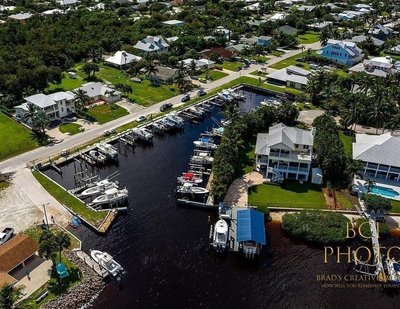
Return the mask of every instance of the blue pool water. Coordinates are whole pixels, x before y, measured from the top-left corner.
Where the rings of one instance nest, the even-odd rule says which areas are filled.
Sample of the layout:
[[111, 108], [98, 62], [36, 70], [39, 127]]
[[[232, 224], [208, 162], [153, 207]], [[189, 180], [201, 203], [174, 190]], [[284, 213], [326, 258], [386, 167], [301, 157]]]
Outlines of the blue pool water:
[[394, 190], [393, 189], [379, 186], [374, 186], [371, 190], [370, 192], [376, 194], [391, 198], [399, 196], [400, 194]]

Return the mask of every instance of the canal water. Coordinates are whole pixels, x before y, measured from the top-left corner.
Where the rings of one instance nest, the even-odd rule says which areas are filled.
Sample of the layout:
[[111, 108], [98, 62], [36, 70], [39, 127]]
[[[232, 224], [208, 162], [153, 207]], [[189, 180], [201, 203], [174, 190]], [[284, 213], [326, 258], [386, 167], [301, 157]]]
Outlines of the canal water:
[[[323, 288], [316, 275], [331, 274], [354, 274], [352, 267], [345, 264], [323, 263], [323, 251], [290, 238], [282, 232], [279, 223], [267, 223], [269, 247], [256, 263], [249, 263], [237, 256], [216, 257], [209, 248], [209, 216], [214, 223], [217, 215], [207, 211], [176, 206], [174, 195], [177, 177], [186, 170], [194, 148], [193, 142], [205, 131], [216, 125], [209, 116], [203, 122], [196, 124], [187, 124], [183, 132], [154, 138], [153, 146], [137, 146], [134, 152], [128, 151], [126, 156], [120, 154], [118, 166], [112, 165], [96, 169], [104, 177], [118, 170], [120, 174], [117, 178], [121, 186], [129, 189], [129, 210], [126, 215], [119, 216], [106, 235], [101, 236], [84, 227], [73, 231], [82, 241], [84, 250], [96, 249], [109, 252], [128, 272], [119, 284], [112, 280], [94, 303], [95, 308], [264, 308], [272, 306], [306, 308], [393, 307], [398, 304], [397, 291], [386, 291], [379, 288], [356, 288], [352, 289], [334, 288]], [[62, 176], [49, 169], [45, 173], [67, 188], [73, 188], [74, 165], [70, 163], [62, 168]], [[245, 113], [256, 106], [265, 96], [245, 91], [248, 100], [240, 107]], [[221, 115], [216, 110], [212, 115], [221, 120]]]

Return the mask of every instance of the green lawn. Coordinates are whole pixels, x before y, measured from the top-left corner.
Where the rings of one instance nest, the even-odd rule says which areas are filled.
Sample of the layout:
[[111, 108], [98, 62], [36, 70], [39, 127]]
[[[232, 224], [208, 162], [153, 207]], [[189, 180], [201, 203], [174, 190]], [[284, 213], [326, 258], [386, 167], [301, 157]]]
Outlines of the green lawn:
[[149, 106], [172, 97], [178, 95], [179, 93], [175, 85], [163, 85], [155, 86], [148, 80], [144, 80], [140, 83], [134, 82], [130, 80], [130, 76], [124, 72], [115, 68], [110, 67], [102, 65], [100, 70], [97, 74], [97, 77], [105, 81], [107, 81], [115, 85], [119, 83], [129, 85], [133, 88], [132, 94], [129, 94], [128, 97], [131, 101], [144, 106]]
[[260, 63], [264, 63], [268, 61], [271, 58], [264, 56], [261, 55], [257, 56], [252, 56], [248, 57], [248, 59], [255, 60]]
[[63, 73], [63, 78], [60, 84], [50, 84], [48, 88], [47, 89], [48, 92], [67, 91], [72, 90], [78, 88], [83, 84], [86, 82], [82, 73], [78, 72], [77, 73], [77, 78], [73, 79], [69, 77], [68, 73]]
[[343, 143], [346, 155], [351, 156], [352, 156], [352, 139], [351, 137], [344, 134], [343, 132], [339, 132], [340, 139], [342, 142]]
[[103, 124], [110, 121], [124, 116], [129, 114], [128, 111], [121, 107], [117, 105], [114, 105], [114, 107], [111, 107], [110, 104], [103, 104], [101, 105], [95, 106], [87, 110], [86, 113], [88, 115], [92, 118], [97, 122], [101, 124]]
[[300, 44], [309, 44], [314, 43], [319, 41], [319, 32], [309, 31], [305, 33], [300, 35], [297, 37]]
[[264, 210], [268, 207], [288, 207], [299, 208], [322, 209], [326, 209], [326, 202], [322, 191], [322, 187], [308, 183], [301, 184], [296, 181], [286, 181], [282, 186], [267, 184], [263, 184], [252, 187], [249, 190], [249, 196], [248, 201], [249, 205], [256, 206], [261, 210]]
[[208, 79], [214, 81], [222, 78], [226, 76], [228, 76], [228, 74], [220, 71], [218, 70], [212, 70], [208, 72], [208, 74], [205, 72], [199, 75], [199, 78], [206, 78], [208, 75]]
[[33, 133], [28, 129], [11, 118], [0, 112], [0, 161], [33, 149], [37, 147], [38, 145], [34, 138]]
[[400, 213], [400, 201], [395, 200], [391, 200], [392, 204], [392, 208], [391, 208], [390, 212], [396, 213]]
[[97, 212], [85, 206], [85, 204], [47, 178], [42, 173], [38, 172], [34, 172], [33, 175], [44, 188], [47, 191], [58, 201], [79, 215], [84, 219], [95, 226], [99, 226], [107, 214], [106, 211]]
[[81, 131], [82, 126], [78, 124], [74, 123], [67, 123], [59, 126], [59, 129], [61, 133], [67, 133], [70, 135], [74, 135], [83, 131]]
[[336, 198], [338, 206], [342, 209], [350, 210], [353, 209], [353, 206], [356, 202], [357, 198], [356, 197], [354, 203], [349, 196], [349, 194], [345, 192], [337, 191], [336, 192]]
[[252, 172], [253, 171], [255, 155], [256, 137], [253, 137], [252, 139], [245, 141], [245, 142], [239, 152], [239, 159], [238, 161], [241, 166], [241, 171], [242, 175]]
[[[301, 62], [299, 62], [295, 60], [302, 57], [302, 53], [301, 52], [299, 53], [294, 55], [281, 61], [271, 65], [269, 67], [277, 69], [281, 69], [291, 65], [295, 65], [299, 63]], [[309, 69], [309, 65], [305, 63], [301, 63], [302, 64], [303, 64], [305, 69]]]
[[244, 65], [240, 62], [235, 62], [225, 61], [219, 66], [221, 66], [225, 69], [233, 71], [236, 71], [237, 68], [242, 66]]

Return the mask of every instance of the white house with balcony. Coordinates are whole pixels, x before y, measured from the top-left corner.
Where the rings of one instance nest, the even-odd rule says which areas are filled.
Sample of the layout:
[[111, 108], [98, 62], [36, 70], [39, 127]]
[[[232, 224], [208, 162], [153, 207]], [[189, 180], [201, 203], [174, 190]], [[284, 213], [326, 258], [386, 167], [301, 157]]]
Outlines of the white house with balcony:
[[356, 141], [353, 145], [353, 159], [362, 161], [363, 168], [360, 172], [364, 178], [364, 179], [369, 178], [381, 181], [394, 182], [400, 184], [400, 137], [393, 136], [389, 133], [378, 135], [356, 134]]
[[47, 95], [42, 93], [36, 94], [25, 98], [26, 102], [22, 104], [15, 107], [16, 114], [16, 118], [21, 120], [30, 124], [30, 119], [26, 119], [26, 116], [29, 110], [29, 105], [33, 106], [36, 110], [40, 110], [44, 112], [50, 120], [57, 120], [66, 117], [75, 112], [75, 105], [73, 101], [74, 97], [73, 93], [65, 92], [59, 92]]
[[265, 174], [267, 181], [276, 182], [280, 182], [284, 179], [291, 179], [303, 181], [308, 180], [310, 171], [313, 151], [313, 143], [315, 130], [305, 130], [294, 127], [289, 127], [281, 123], [269, 128], [269, 133], [259, 133], [257, 137], [255, 153], [256, 153], [256, 170]]

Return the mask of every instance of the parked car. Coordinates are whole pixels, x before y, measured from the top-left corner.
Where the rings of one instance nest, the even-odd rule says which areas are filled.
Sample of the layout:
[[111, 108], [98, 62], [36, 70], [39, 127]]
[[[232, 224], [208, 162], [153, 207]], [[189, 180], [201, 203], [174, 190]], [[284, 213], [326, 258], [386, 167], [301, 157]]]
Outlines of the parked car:
[[206, 91], [204, 89], [200, 89], [197, 93], [198, 96], [202, 96], [206, 95]]
[[74, 117], [67, 117], [63, 118], [63, 121], [68, 123], [69, 122], [75, 122], [77, 121], [77, 117], [73, 116]]
[[183, 96], [181, 100], [181, 102], [186, 102], [190, 100], [190, 96], [191, 95], [187, 94]]
[[104, 131], [104, 135], [107, 136], [111, 135], [116, 133], [116, 131], [113, 127], [112, 129], [108, 129]]
[[146, 116], [142, 115], [143, 116], [139, 116], [136, 121], [138, 122], [142, 122], [146, 120]]
[[240, 66], [236, 68], [236, 71], [241, 71], [242, 69], [242, 67]]
[[163, 104], [160, 108], [160, 111], [163, 112], [164, 112], [172, 108], [173, 104], [171, 103], [167, 103]]
[[67, 149], [65, 149], [61, 151], [61, 156], [66, 157], [68, 157], [70, 153], [71, 152]]
[[2, 245], [6, 242], [12, 237], [14, 233], [14, 229], [6, 227], [0, 234], [0, 245]]

